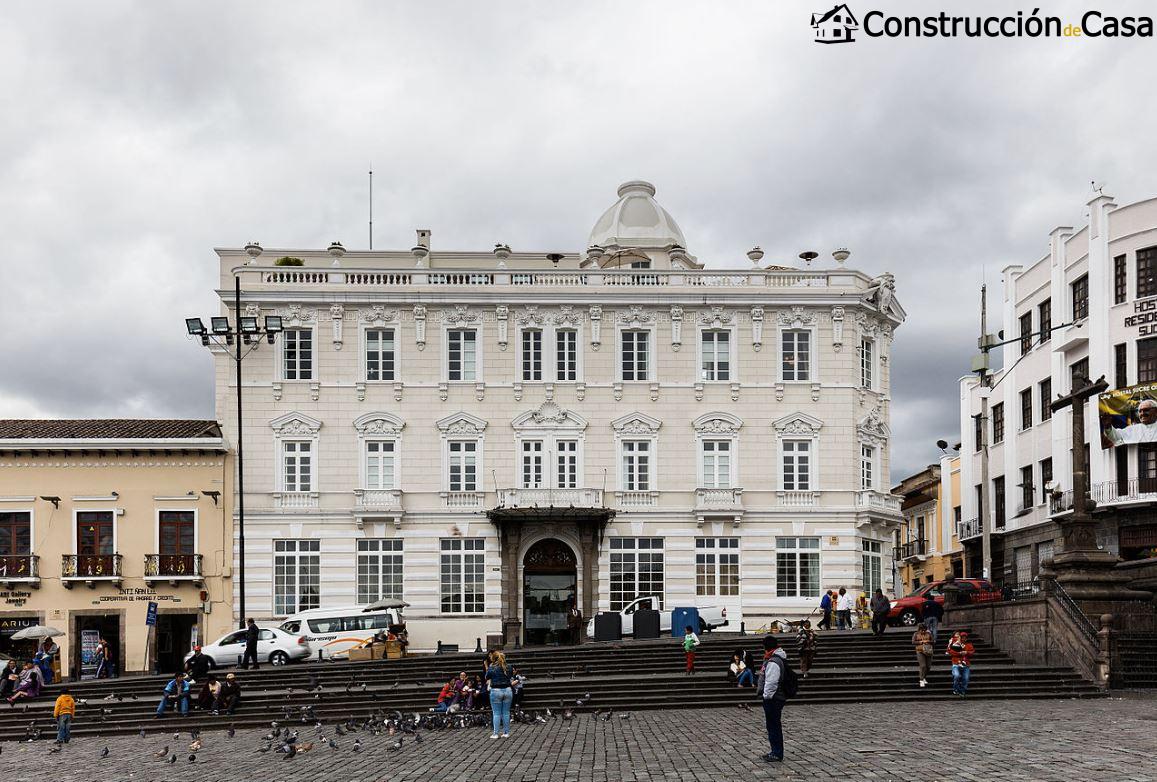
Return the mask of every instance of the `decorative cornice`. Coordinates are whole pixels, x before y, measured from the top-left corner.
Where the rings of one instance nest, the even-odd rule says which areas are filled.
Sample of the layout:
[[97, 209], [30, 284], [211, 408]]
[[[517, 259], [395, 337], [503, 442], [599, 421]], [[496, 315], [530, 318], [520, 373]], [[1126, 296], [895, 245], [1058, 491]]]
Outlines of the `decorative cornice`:
[[281, 317], [283, 322], [283, 326], [295, 327], [315, 323], [316, 321], [316, 311], [312, 309], [308, 309], [300, 304], [291, 304], [277, 312]]
[[656, 435], [662, 424], [660, 420], [639, 412], [633, 412], [612, 421], [611, 425], [617, 434], [635, 434]]
[[823, 422], [814, 417], [802, 412], [794, 412], [774, 421], [772, 426], [780, 436], [799, 436], [812, 437], [816, 435], [823, 426]]
[[816, 325], [817, 319], [815, 311], [806, 309], [805, 307], [796, 305], [789, 310], [778, 311], [778, 320], [781, 326], [792, 328], [802, 328], [806, 326]]
[[640, 305], [631, 305], [626, 312], [619, 312], [617, 316], [618, 322], [633, 328], [637, 328], [646, 325], [651, 324], [655, 322], [655, 316], [653, 312], [646, 310]]
[[380, 325], [397, 322], [398, 314], [396, 310], [387, 310], [385, 305], [373, 305], [367, 310], [361, 310], [359, 313], [360, 320], [364, 323], [376, 325]]
[[574, 412], [564, 409], [555, 402], [549, 400], [542, 403], [538, 408], [519, 415], [512, 420], [512, 428], [517, 430], [546, 428], [555, 429], [584, 430], [587, 426], [586, 419]]
[[561, 305], [558, 311], [551, 316], [551, 321], [557, 325], [569, 325], [577, 327], [582, 324], [582, 315], [574, 310], [573, 305]]
[[516, 315], [516, 321], [519, 326], [527, 327], [532, 325], [536, 326], [540, 326], [544, 324], [546, 319], [543, 314], [539, 312], [537, 305], [529, 305]]
[[701, 324], [709, 328], [713, 328], [717, 329], [735, 324], [735, 316], [734, 312], [728, 311], [721, 305], [711, 306], [710, 310], [699, 313], [699, 319]]
[[358, 417], [353, 423], [354, 427], [362, 436], [371, 435], [379, 435], [398, 436], [405, 426], [405, 422], [395, 415], [383, 412], [371, 412]]
[[268, 422], [270, 426], [280, 437], [291, 436], [317, 436], [323, 424], [320, 420], [296, 411], [292, 411]]
[[723, 412], [710, 412], [695, 419], [692, 424], [695, 431], [701, 434], [723, 434], [734, 435], [742, 426], [743, 420], [732, 414]]
[[487, 427], [489, 422], [465, 412], [459, 412], [435, 422], [438, 429], [446, 436], [480, 436]]
[[440, 310], [439, 315], [440, 321], [451, 326], [462, 326], [471, 325], [479, 322], [480, 318], [478, 313], [470, 312], [466, 305], [455, 305], [453, 310]]

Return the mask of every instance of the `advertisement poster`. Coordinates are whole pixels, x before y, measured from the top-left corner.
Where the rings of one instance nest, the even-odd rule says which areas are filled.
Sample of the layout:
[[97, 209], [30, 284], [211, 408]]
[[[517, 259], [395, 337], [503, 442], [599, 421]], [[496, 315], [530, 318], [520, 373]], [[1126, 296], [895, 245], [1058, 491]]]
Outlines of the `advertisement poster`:
[[1107, 448], [1131, 444], [1157, 442], [1157, 384], [1147, 383], [1106, 392], [1100, 395], [1098, 405], [1102, 447]]
[[80, 642], [81, 658], [81, 679], [95, 679], [100, 661], [98, 656], [99, 630], [82, 630]]

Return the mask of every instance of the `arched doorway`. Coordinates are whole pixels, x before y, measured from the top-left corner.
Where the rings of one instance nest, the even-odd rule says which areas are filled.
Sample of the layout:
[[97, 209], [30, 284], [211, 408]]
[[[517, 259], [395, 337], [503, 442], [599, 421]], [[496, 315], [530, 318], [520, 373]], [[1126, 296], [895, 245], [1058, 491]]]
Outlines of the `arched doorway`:
[[547, 538], [534, 543], [524, 556], [523, 606], [524, 643], [529, 644], [543, 644], [567, 641], [567, 618], [570, 605], [576, 598], [577, 576], [577, 565], [575, 553], [566, 543], [554, 538]]

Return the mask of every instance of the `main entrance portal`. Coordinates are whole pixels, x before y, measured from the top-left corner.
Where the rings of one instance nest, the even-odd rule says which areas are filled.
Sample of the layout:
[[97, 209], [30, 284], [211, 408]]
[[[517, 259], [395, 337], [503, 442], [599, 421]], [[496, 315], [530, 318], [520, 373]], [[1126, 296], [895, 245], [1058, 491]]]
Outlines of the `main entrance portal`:
[[524, 559], [523, 604], [524, 608], [524, 638], [526, 644], [542, 644], [574, 641], [569, 635], [567, 619], [570, 607], [576, 601], [577, 583], [577, 564], [575, 554], [569, 546], [558, 539], [549, 538], [536, 542], [527, 552]]

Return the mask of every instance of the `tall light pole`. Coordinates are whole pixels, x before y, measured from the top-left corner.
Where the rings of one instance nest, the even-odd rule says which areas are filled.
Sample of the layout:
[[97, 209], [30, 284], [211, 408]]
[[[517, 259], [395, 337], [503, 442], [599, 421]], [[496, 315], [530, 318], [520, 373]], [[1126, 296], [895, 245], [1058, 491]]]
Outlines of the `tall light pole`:
[[[242, 394], [242, 360], [260, 346], [263, 336], [270, 345], [274, 343], [275, 335], [283, 330], [280, 316], [265, 316], [263, 326], [256, 316], [242, 316], [241, 311], [240, 291], [241, 285], [239, 275], [235, 275], [234, 304], [234, 321], [231, 325], [228, 317], [216, 316], [210, 318], [210, 328], [206, 329], [201, 318], [185, 318], [188, 336], [199, 337], [203, 346], [215, 345], [229, 353], [235, 364], [236, 376], [236, 411], [237, 433], [236, 449], [237, 469], [239, 604], [239, 626], [244, 629], [246, 616], [244, 505], [243, 411]], [[253, 258], [260, 254], [260, 246], [250, 242], [246, 247], [247, 253]]]

